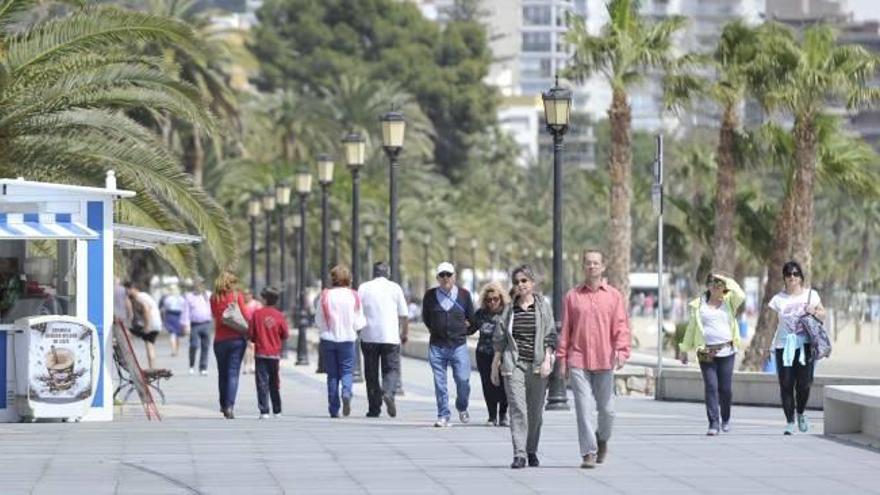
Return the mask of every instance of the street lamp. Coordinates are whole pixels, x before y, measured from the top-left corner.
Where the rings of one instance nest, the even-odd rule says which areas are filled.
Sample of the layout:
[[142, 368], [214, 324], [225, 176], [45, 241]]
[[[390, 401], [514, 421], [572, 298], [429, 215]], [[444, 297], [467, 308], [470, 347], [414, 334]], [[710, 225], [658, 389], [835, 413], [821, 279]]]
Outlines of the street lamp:
[[488, 244], [489, 256], [489, 266], [490, 280], [494, 282], [494, 276], [495, 272], [496, 262], [497, 247], [494, 241]]
[[406, 123], [403, 113], [393, 110], [381, 116], [383, 148], [389, 159], [389, 193], [390, 197], [389, 214], [389, 242], [390, 262], [392, 274], [392, 280], [399, 284], [401, 282], [399, 245], [396, 239], [397, 225], [397, 214], [398, 194], [397, 177], [399, 168], [397, 159], [402, 149], [404, 138]]
[[256, 197], [252, 197], [248, 202], [247, 207], [248, 217], [249, 217], [251, 241], [250, 254], [250, 261], [251, 275], [250, 286], [252, 294], [256, 294], [256, 284], [257, 286], [256, 274], [257, 266], [256, 237], [257, 221], [261, 211], [261, 203], [260, 199]]
[[477, 288], [477, 263], [476, 256], [478, 244], [478, 239], [472, 239], [470, 243], [471, 252], [472, 272], [472, 294], [476, 294]]
[[271, 285], [271, 235], [272, 213], [275, 208], [275, 203], [276, 199], [274, 193], [266, 193], [262, 199], [262, 206], [265, 213], [265, 281], [265, 285], [267, 286]]
[[429, 247], [432, 240], [430, 232], [425, 232], [422, 239], [423, 249], [423, 266], [424, 284], [424, 288], [423, 293], [427, 292], [429, 285], [430, 281], [429, 262]]
[[351, 241], [352, 287], [356, 289], [359, 284], [359, 278], [361, 270], [358, 246], [360, 233], [359, 230], [359, 184], [360, 178], [359, 174], [365, 160], [365, 139], [361, 133], [357, 132], [351, 132], [343, 138], [342, 143], [343, 141], [346, 163], [352, 175], [352, 212]]
[[364, 236], [366, 244], [365, 248], [366, 260], [366, 267], [367, 279], [372, 275], [372, 266], [373, 262], [372, 253], [372, 241], [374, 234], [374, 225], [370, 223], [365, 225], [364, 226]]
[[289, 279], [287, 268], [286, 243], [286, 229], [285, 224], [287, 212], [287, 208], [290, 204], [292, 188], [288, 182], [284, 181], [276, 185], [275, 196], [276, 204], [278, 208], [279, 236], [280, 275], [281, 305], [281, 311], [285, 312], [287, 307]]
[[[570, 90], [560, 87], [557, 75], [554, 87], [543, 93], [542, 98], [545, 111], [545, 121], [546, 127], [553, 137], [553, 185], [553, 293], [552, 297], [554, 314], [557, 332], [561, 329], [563, 260], [562, 223], [562, 165], [563, 137], [569, 128], [571, 102], [572, 96]], [[546, 408], [550, 410], [569, 410], [566, 392], [566, 387], [564, 377], [560, 376], [558, 363], [550, 378], [549, 390]]]
[[[399, 377], [394, 394], [395, 395], [403, 396], [405, 393], [402, 386], [402, 362], [399, 365]], [[404, 238], [404, 228], [397, 229], [396, 242], [397, 252], [402, 254], [402, 245]], [[401, 280], [403, 279], [402, 275], [399, 271], [400, 275], [397, 277]]]
[[307, 172], [299, 172], [296, 176], [296, 191], [299, 197], [299, 213], [301, 225], [299, 232], [298, 267], [299, 271], [298, 278], [298, 324], [297, 357], [296, 365], [309, 365], [306, 334], [309, 322], [308, 305], [306, 294], [307, 277], [306, 272], [306, 205], [308, 196], [311, 192], [312, 176]]
[[321, 272], [322, 288], [328, 288], [330, 284], [328, 260], [329, 214], [328, 202], [329, 194], [329, 187], [332, 183], [334, 167], [334, 163], [331, 157], [325, 153], [318, 156], [318, 177], [322, 192], [321, 201], [321, 222], [322, 226], [321, 245]]
[[331, 264], [334, 266], [338, 265], [339, 261], [339, 238], [341, 231], [341, 222], [338, 218], [331, 221], [332, 250], [332, 259]]
[[[405, 238], [405, 232], [403, 228], [399, 228], [397, 231], [396, 240], [396, 247], [399, 255], [402, 259], [402, 248], [403, 242]], [[402, 281], [398, 283], [402, 286], [403, 272], [402, 267], [400, 271], [400, 275], [398, 278]]]
[[[298, 213], [292, 216], [293, 235], [292, 244], [292, 256], [294, 263], [293, 272], [294, 276], [293, 293], [295, 301], [298, 294], [297, 284], [300, 282], [298, 269], [299, 265], [298, 261], [299, 251], [298, 240], [299, 236], [299, 232], [302, 227], [302, 219]], [[296, 304], [297, 308], [298, 304]]]
[[448, 240], [449, 254], [449, 261], [455, 266], [455, 250], [457, 241], [455, 236], [451, 236]]

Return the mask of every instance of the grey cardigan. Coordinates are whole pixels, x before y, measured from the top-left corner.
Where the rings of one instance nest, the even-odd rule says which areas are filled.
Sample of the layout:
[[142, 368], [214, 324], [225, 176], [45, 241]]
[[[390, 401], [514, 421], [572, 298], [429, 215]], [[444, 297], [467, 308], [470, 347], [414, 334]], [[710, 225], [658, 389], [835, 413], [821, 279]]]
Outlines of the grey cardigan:
[[[548, 300], [539, 293], [535, 293], [536, 321], [535, 348], [535, 360], [533, 364], [533, 372], [539, 374], [546, 348], [555, 349], [557, 341], [557, 333], [552, 308]], [[507, 376], [512, 374], [518, 360], [518, 354], [512, 332], [514, 301], [505, 308], [493, 333], [493, 345], [495, 352], [502, 354], [501, 369], [501, 374]]]

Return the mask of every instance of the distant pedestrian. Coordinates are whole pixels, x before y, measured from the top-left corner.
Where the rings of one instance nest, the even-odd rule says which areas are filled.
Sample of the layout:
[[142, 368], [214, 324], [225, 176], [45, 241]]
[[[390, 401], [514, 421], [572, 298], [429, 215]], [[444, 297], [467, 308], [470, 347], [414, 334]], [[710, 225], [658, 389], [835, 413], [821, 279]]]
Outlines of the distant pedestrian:
[[466, 289], [457, 286], [454, 266], [448, 262], [441, 262], [435, 271], [439, 286], [429, 289], [423, 298], [422, 319], [430, 333], [429, 346], [429, 360], [433, 371], [435, 395], [437, 406], [437, 420], [434, 426], [441, 427], [449, 426], [450, 413], [448, 403], [447, 370], [451, 365], [456, 388], [456, 399], [455, 406], [459, 413], [459, 418], [462, 423], [468, 423], [470, 419], [468, 411], [470, 388], [469, 381], [471, 370], [469, 352], [466, 343], [470, 322], [474, 321], [474, 305], [470, 294]]
[[794, 261], [788, 261], [782, 268], [784, 280], [784, 290], [774, 295], [768, 304], [777, 320], [773, 345], [782, 405], [787, 423], [784, 431], [784, 435], [793, 435], [795, 427], [795, 410], [797, 414], [797, 427], [802, 432], [809, 432], [809, 423], [805, 413], [813, 378], [815, 363], [810, 354], [809, 337], [806, 333], [797, 333], [797, 322], [801, 317], [811, 314], [822, 320], [826, 314], [818, 292], [804, 287], [805, 275], [800, 265]]
[[213, 319], [210, 301], [210, 294], [206, 289], [203, 280], [196, 278], [184, 295], [185, 306], [181, 317], [181, 322], [184, 327], [184, 334], [189, 333], [189, 373], [194, 375], [198, 356], [198, 369], [201, 376], [207, 375], [207, 371], [213, 326]]
[[234, 419], [234, 408], [237, 392], [242, 361], [246, 345], [246, 332], [242, 332], [225, 324], [223, 320], [223, 312], [233, 304], [236, 304], [240, 312], [245, 305], [243, 294], [238, 288], [238, 278], [230, 272], [222, 272], [216, 280], [214, 293], [210, 299], [211, 310], [216, 327], [214, 345], [214, 351], [218, 369], [219, 400], [221, 411], [227, 419]]
[[[255, 311], [263, 307], [263, 303], [255, 297], [250, 290], [245, 290], [244, 293], [245, 305], [244, 309], [245, 317], [249, 319], [253, 315]], [[255, 373], [254, 348], [254, 343], [249, 341], [245, 353], [243, 368], [243, 373]]]
[[158, 305], [153, 297], [148, 293], [142, 290], [135, 284], [127, 281], [124, 285], [128, 292], [133, 310], [132, 317], [131, 333], [144, 340], [148, 366], [149, 370], [155, 368], [156, 360], [155, 342], [162, 328], [162, 320]]
[[744, 292], [734, 279], [716, 273], [710, 273], [706, 279], [707, 290], [689, 304], [690, 317], [687, 328], [679, 347], [682, 353], [681, 361], [687, 365], [689, 351], [696, 351], [703, 378], [706, 408], [709, 425], [706, 435], [715, 436], [721, 431], [726, 432], [730, 431], [730, 422], [733, 374], [736, 350], [741, 346], [736, 315], [745, 298]]
[[253, 312], [249, 319], [248, 340], [254, 344], [255, 364], [255, 373], [258, 405], [260, 413], [259, 419], [269, 418], [270, 397], [272, 412], [275, 417], [280, 417], [282, 412], [280, 389], [280, 362], [283, 344], [289, 335], [288, 323], [284, 314], [276, 308], [279, 297], [279, 292], [277, 288], [269, 286], [262, 289], [261, 296], [266, 305]]
[[182, 317], [183, 309], [185, 302], [177, 285], [173, 285], [169, 288], [169, 292], [160, 299], [159, 306], [162, 318], [164, 329], [169, 333], [169, 337], [171, 349], [171, 357], [177, 357], [179, 349], [179, 339], [183, 332]]
[[505, 290], [496, 282], [487, 283], [482, 289], [480, 296], [480, 307], [476, 312], [471, 327], [471, 332], [479, 334], [475, 355], [480, 375], [484, 399], [488, 410], [488, 416], [487, 425], [508, 426], [507, 415], [508, 406], [507, 399], [503, 386], [492, 383], [491, 377], [494, 354], [493, 337], [496, 327], [500, 325], [502, 313], [511, 301]]
[[340, 385], [342, 401], [342, 416], [349, 416], [351, 411], [352, 389], [355, 343], [357, 332], [365, 326], [366, 322], [358, 293], [351, 288], [351, 272], [345, 265], [337, 265], [330, 272], [332, 288], [321, 291], [317, 309], [316, 322], [320, 332], [320, 348], [327, 377], [328, 410], [331, 417], [338, 418], [340, 411]]
[[494, 384], [500, 384], [502, 378], [510, 409], [510, 424], [514, 455], [511, 468], [538, 467], [540, 463], [537, 454], [543, 420], [542, 416], [547, 388], [547, 380], [553, 369], [557, 339], [557, 333], [551, 305], [545, 297], [535, 290], [535, 274], [530, 266], [522, 265], [512, 270], [511, 279], [517, 291], [512, 303], [506, 307], [493, 335], [494, 356], [492, 366]]
[[133, 311], [132, 304], [126, 288], [117, 276], [114, 280], [114, 323], [119, 322], [123, 325], [126, 330], [130, 330], [132, 321]]
[[[574, 396], [580, 449], [582, 458], [581, 468], [593, 468], [604, 462], [608, 451], [607, 444], [612, 433], [614, 414], [614, 370], [622, 368], [630, 356], [631, 336], [625, 302], [620, 292], [604, 281], [604, 255], [598, 250], [586, 250], [582, 256], [584, 283], [568, 291], [563, 302], [563, 316], [557, 356], [560, 362], [559, 373], [570, 375]], [[592, 425], [594, 402], [598, 413], [598, 429]]]
[[[366, 326], [360, 334], [368, 401], [367, 417], [379, 417], [383, 401], [389, 416], [395, 417], [397, 412], [394, 394], [400, 380], [400, 346], [408, 340], [408, 308], [403, 291], [398, 284], [388, 279], [389, 267], [386, 262], [378, 262], [373, 265], [373, 279], [360, 285], [358, 291], [366, 320]], [[380, 368], [382, 376], [380, 384], [379, 375]]]

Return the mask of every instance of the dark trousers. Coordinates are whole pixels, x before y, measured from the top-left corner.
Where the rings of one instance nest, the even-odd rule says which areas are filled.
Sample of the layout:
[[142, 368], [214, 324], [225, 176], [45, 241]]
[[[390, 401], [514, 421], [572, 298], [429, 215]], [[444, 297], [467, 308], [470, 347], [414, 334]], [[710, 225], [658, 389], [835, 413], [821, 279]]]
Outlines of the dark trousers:
[[[719, 428], [721, 423], [728, 423], [730, 418], [732, 395], [732, 384], [735, 354], [724, 357], [715, 357], [711, 363], [700, 363], [704, 386], [706, 410], [710, 428]], [[720, 411], [720, 423], [719, 420], [719, 409]]]
[[478, 370], [480, 375], [484, 399], [488, 410], [489, 420], [494, 421], [500, 420], [506, 418], [508, 406], [506, 394], [503, 387], [492, 384], [491, 379], [491, 366], [493, 359], [493, 355], [481, 352], [475, 352]]
[[[364, 373], [368, 399], [368, 414], [377, 415], [381, 412], [381, 408], [383, 396], [393, 397], [400, 378], [400, 345], [394, 344], [361, 342], [361, 349], [363, 353]], [[381, 368], [382, 379], [380, 384], [379, 373]]]
[[221, 410], [230, 409], [234, 408], [238, 385], [242, 361], [246, 347], [246, 340], [239, 338], [220, 341], [214, 343], [214, 351], [218, 369], [218, 378], [219, 400]]
[[281, 414], [280, 378], [279, 369], [279, 359], [255, 357], [255, 374], [258, 404], [259, 410], [261, 414], [269, 414], [269, 401], [271, 397], [272, 412], [275, 414]]
[[197, 353], [201, 351], [199, 362], [199, 370], [202, 371], [207, 369], [209, 359], [208, 354], [211, 342], [211, 333], [212, 325], [210, 321], [209, 322], [195, 323], [192, 324], [189, 340], [189, 365], [191, 369], [195, 367]]
[[809, 345], [803, 346], [806, 365], [801, 365], [799, 361], [801, 349], [795, 352], [793, 363], [790, 367], [783, 366], [783, 349], [776, 349], [776, 366], [779, 383], [782, 404], [786, 420], [791, 424], [795, 419], [794, 414], [796, 409], [798, 414], [803, 414], [809, 398], [810, 390], [813, 381], [814, 363], [811, 358]]

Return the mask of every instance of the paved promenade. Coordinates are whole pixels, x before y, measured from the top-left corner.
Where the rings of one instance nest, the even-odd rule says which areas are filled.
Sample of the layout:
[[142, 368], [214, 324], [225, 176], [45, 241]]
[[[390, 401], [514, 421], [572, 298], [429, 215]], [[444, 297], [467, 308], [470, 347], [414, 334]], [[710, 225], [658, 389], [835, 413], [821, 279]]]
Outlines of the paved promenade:
[[[879, 493], [880, 453], [838, 443], [821, 437], [821, 412], [812, 412], [813, 433], [783, 438], [781, 412], [777, 409], [737, 407], [733, 413], [733, 432], [716, 438], [706, 437], [702, 404], [658, 403], [646, 398], [619, 398], [617, 421], [607, 463], [591, 471], [580, 469], [573, 411], [546, 413], [540, 451], [542, 467], [510, 471], [511, 447], [508, 429], [486, 426], [478, 375], [472, 375], [471, 424], [442, 429], [431, 427], [435, 415], [432, 386], [427, 362], [404, 359], [404, 396], [399, 401], [399, 417], [367, 419], [364, 388], [358, 384], [351, 418], [333, 420], [327, 417], [323, 375], [314, 375], [315, 359], [308, 368], [285, 363], [283, 374], [284, 418], [258, 421], [252, 374], [243, 377], [234, 421], [225, 421], [217, 410], [213, 358], [209, 377], [189, 376], [182, 356], [173, 362], [164, 356], [161, 364], [172, 367], [176, 374], [167, 387], [168, 403], [160, 408], [165, 420], [147, 423], [138, 405], [125, 406], [119, 419], [111, 423], [49, 424], [0, 424], [0, 492], [4, 494], [326, 494], [398, 494], [635, 493], [734, 493], [738, 494], [787, 493]], [[159, 346], [161, 356], [168, 354], [165, 345]]]

